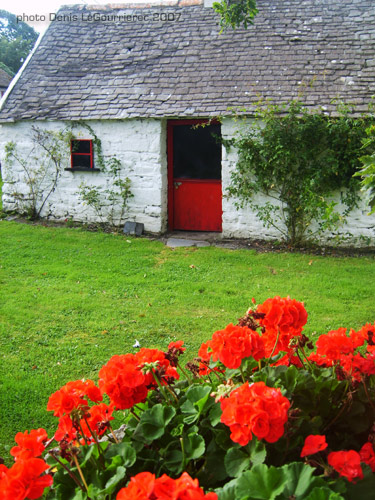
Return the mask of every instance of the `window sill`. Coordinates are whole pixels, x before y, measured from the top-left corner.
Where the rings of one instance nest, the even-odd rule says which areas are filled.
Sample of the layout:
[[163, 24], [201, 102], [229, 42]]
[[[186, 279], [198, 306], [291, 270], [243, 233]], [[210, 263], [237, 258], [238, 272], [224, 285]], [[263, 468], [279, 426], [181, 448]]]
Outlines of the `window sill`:
[[63, 170], [67, 171], [76, 172], [74, 171], [89, 172], [98, 172], [102, 171], [98, 168], [91, 168], [79, 167], [76, 167], [72, 168], [66, 168]]

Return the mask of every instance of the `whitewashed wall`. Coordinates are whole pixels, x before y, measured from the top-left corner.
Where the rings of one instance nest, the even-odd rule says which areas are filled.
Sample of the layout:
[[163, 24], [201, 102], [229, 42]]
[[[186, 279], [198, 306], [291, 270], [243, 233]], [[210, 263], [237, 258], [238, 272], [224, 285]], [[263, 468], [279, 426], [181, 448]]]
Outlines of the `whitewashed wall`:
[[[101, 141], [104, 159], [108, 159], [114, 155], [121, 161], [122, 167], [121, 174], [123, 178], [129, 177], [131, 181], [131, 190], [134, 195], [130, 200], [126, 219], [144, 223], [146, 231], [158, 233], [165, 231], [167, 223], [167, 172], [166, 149], [166, 124], [158, 120], [129, 120], [125, 121], [90, 121], [89, 124]], [[108, 186], [108, 176], [103, 172], [63, 171], [56, 190], [50, 197], [41, 214], [46, 219], [64, 220], [71, 217], [74, 221], [91, 222], [99, 221], [94, 211], [82, 202], [78, 193], [78, 187], [82, 182], [104, 189]], [[7, 142], [12, 141], [16, 143], [18, 153], [26, 157], [30, 152], [32, 146], [31, 139], [31, 122], [20, 122], [22, 123], [0, 125], [0, 160], [2, 164], [3, 188], [3, 210], [20, 210], [21, 206], [12, 194], [16, 191], [27, 194], [28, 188], [24, 181], [24, 171], [15, 161], [11, 168], [6, 165], [4, 147]], [[59, 122], [36, 122], [38, 127], [56, 131], [64, 129], [66, 124]], [[73, 133], [77, 138], [86, 139], [92, 138], [87, 129], [82, 127], [74, 127]], [[65, 166], [70, 168], [70, 153], [67, 149]]]
[[[88, 122], [102, 142], [103, 156], [107, 159], [114, 155], [122, 162], [122, 177], [129, 177], [131, 181], [131, 189], [134, 196], [130, 201], [126, 219], [144, 223], [146, 232], [161, 233], [167, 231], [167, 168], [166, 145], [166, 120], [149, 119], [145, 120], [92, 121]], [[63, 171], [58, 187], [50, 198], [41, 215], [47, 219], [64, 220], [70, 217], [77, 221], [88, 222], [96, 222], [97, 218], [93, 210], [84, 205], [78, 194], [78, 187], [81, 182], [105, 188], [108, 182], [107, 175], [102, 172], [79, 172]], [[3, 186], [3, 206], [6, 211], [21, 209], [12, 195], [14, 191], [27, 193], [23, 171], [16, 163], [10, 168], [4, 164], [4, 145], [10, 141], [15, 142], [20, 153], [27, 156], [31, 147], [31, 122], [23, 122], [15, 124], [0, 124], [0, 160], [2, 164]], [[280, 238], [280, 234], [275, 228], [265, 229], [253, 211], [248, 208], [237, 210], [232, 199], [223, 197], [223, 237], [247, 238], [272, 240]], [[351, 235], [346, 243], [360, 245], [375, 244], [375, 215], [367, 216], [368, 209], [364, 201], [360, 207], [351, 213], [346, 225], [340, 229], [340, 233]], [[237, 157], [235, 150], [226, 151], [223, 147], [222, 175], [224, 196], [230, 183], [230, 173], [235, 168]], [[224, 119], [222, 126], [222, 135], [227, 138], [233, 136], [239, 125], [232, 120]], [[61, 130], [67, 125], [60, 122], [37, 122], [38, 126], [50, 130]], [[78, 138], [89, 139], [90, 135], [85, 128], [74, 127], [74, 133]], [[70, 154], [67, 150], [66, 167], [70, 167]], [[330, 242], [333, 235], [326, 235], [324, 241]], [[265, 201], [260, 195], [256, 201]]]

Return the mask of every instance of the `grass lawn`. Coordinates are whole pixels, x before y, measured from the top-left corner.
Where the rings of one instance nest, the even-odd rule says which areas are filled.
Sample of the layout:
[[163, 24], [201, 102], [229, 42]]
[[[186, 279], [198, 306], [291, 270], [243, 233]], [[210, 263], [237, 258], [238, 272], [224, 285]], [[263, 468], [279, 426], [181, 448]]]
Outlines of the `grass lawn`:
[[66, 382], [83, 377], [97, 379], [97, 371], [112, 355], [135, 351], [132, 347], [136, 339], [145, 347], [166, 348], [170, 340], [183, 339], [187, 346], [186, 361], [195, 355], [201, 342], [209, 338], [214, 331], [239, 318], [249, 306], [253, 296], [260, 302], [274, 295], [289, 296], [304, 301], [309, 314], [309, 321], [305, 330], [306, 334], [323, 333], [341, 326], [358, 328], [366, 322], [374, 322], [375, 257], [345, 258], [282, 253], [258, 253], [248, 250], [228, 250], [216, 248], [181, 248], [172, 250], [156, 240], [133, 239], [119, 235], [85, 232], [79, 229], [35, 226], [1, 220], [0, 227], [0, 455], [7, 457], [16, 432], [44, 426], [53, 436], [56, 419], [45, 411], [49, 395]]

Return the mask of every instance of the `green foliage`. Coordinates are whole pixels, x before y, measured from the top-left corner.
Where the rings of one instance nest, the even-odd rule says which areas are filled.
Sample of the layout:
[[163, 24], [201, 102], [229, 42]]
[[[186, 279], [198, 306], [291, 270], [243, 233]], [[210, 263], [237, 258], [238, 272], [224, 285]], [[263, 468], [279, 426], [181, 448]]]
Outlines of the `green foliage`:
[[[288, 105], [280, 106], [269, 104], [264, 107], [261, 102], [257, 110], [255, 123], [230, 141], [223, 141], [228, 146], [235, 146], [239, 156], [237, 166], [232, 175], [228, 195], [237, 198], [236, 207], [242, 207], [246, 204], [253, 208], [265, 226], [276, 228], [285, 240], [292, 245], [297, 246], [325, 232], [336, 230], [345, 221], [345, 217], [356, 204], [357, 197], [356, 192], [358, 183], [352, 177], [358, 166], [358, 155], [367, 121], [363, 118], [350, 118], [349, 109], [338, 105], [338, 117], [328, 117], [321, 111], [310, 111], [297, 101], [291, 101]], [[335, 210], [336, 203], [330, 199], [337, 189], [343, 190], [342, 201], [346, 206], [345, 212], [341, 215]], [[257, 194], [268, 199], [257, 202], [253, 197]]]
[[239, 27], [242, 25], [246, 28], [254, 23], [252, 22], [258, 11], [256, 4], [256, 0], [221, 0], [223, 1], [213, 3], [213, 8], [220, 16], [220, 24], [223, 30], [230, 28], [234, 29]]
[[14, 73], [16, 73], [32, 49], [38, 37], [38, 33], [34, 29], [23, 22], [17, 22], [16, 16], [4, 10], [0, 10], [0, 63], [2, 63]]
[[134, 196], [131, 192], [131, 180], [127, 177], [121, 177], [121, 163], [117, 158], [113, 157], [108, 160], [107, 166], [104, 162], [104, 167], [103, 171], [108, 173], [109, 182], [105, 189], [82, 182], [79, 186], [78, 194], [85, 204], [92, 208], [101, 223], [107, 223], [112, 227], [121, 225], [130, 199]]
[[361, 185], [362, 189], [365, 193], [371, 208], [371, 214], [375, 213], [375, 125], [372, 125], [366, 129], [367, 138], [363, 139], [363, 147], [369, 150], [369, 154], [364, 155], [359, 158], [363, 165], [353, 176], [361, 177]]

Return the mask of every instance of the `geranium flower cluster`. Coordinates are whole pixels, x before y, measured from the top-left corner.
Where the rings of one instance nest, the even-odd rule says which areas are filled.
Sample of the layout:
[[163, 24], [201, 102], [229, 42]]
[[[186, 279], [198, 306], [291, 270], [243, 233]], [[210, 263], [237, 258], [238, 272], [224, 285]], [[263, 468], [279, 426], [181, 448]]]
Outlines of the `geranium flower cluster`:
[[41, 497], [45, 488], [51, 486], [53, 482], [53, 477], [49, 474], [43, 474], [50, 468], [43, 459], [39, 458], [45, 449], [45, 443], [48, 437], [45, 429], [38, 429], [19, 433], [15, 436], [15, 440], [18, 445], [11, 449], [11, 455], [15, 458], [15, 463], [9, 469], [4, 465], [0, 464], [0, 496], [1, 500], [21, 500], [28, 499], [33, 500]]
[[[367, 376], [375, 374], [375, 345], [373, 340], [375, 333], [375, 324], [366, 324], [360, 330], [356, 331], [352, 329], [347, 336], [347, 328], [341, 328], [330, 331], [326, 334], [320, 336], [316, 343], [316, 352], [312, 353], [308, 359], [318, 365], [327, 367], [336, 366], [336, 370], [339, 377], [352, 378], [357, 381], [361, 380], [363, 376]], [[366, 352], [359, 352], [358, 348], [363, 346], [367, 343]]]
[[258, 305], [256, 312], [260, 324], [264, 330], [262, 337], [265, 345], [266, 357], [268, 357], [272, 354], [275, 355], [282, 351], [287, 353], [291, 350], [289, 345], [292, 338], [300, 336], [302, 332], [303, 328], [307, 321], [307, 313], [303, 303], [288, 297], [284, 298], [276, 297], [268, 299], [262, 304]]
[[[219, 330], [213, 334], [212, 339], [202, 344], [198, 354], [200, 361], [200, 375], [205, 375], [210, 372], [208, 365], [210, 361], [221, 361], [226, 368], [239, 368], [243, 359], [251, 357], [257, 361], [276, 355], [281, 351], [287, 354], [278, 361], [278, 364], [294, 364], [302, 366], [298, 358], [294, 356], [295, 350], [290, 344], [293, 338], [301, 336], [303, 328], [307, 321], [307, 313], [303, 304], [293, 299], [277, 297], [268, 299], [262, 304], [258, 305], [255, 311], [250, 309], [247, 314], [247, 319], [244, 323], [236, 326], [230, 323], [224, 330]], [[261, 328], [261, 335], [256, 332], [256, 328]]]
[[203, 490], [199, 487], [199, 483], [197, 479], [192, 479], [186, 471], [177, 479], [173, 479], [165, 474], [158, 478], [153, 474], [149, 472], [142, 472], [131, 478], [127, 487], [121, 489], [117, 495], [116, 500], [217, 500], [217, 494], [212, 492], [205, 494]]
[[221, 422], [230, 427], [231, 433], [231, 439], [242, 446], [245, 446], [252, 438], [253, 434], [259, 439], [264, 439], [268, 442], [273, 443], [277, 441], [284, 433], [284, 426], [287, 421], [290, 404], [289, 400], [283, 396], [280, 389], [267, 387], [264, 382], [257, 382], [252, 384], [246, 383], [233, 390], [227, 398], [221, 400], [221, 407], [222, 411]]
[[149, 390], [154, 389], [159, 382], [162, 386], [173, 380], [179, 379], [179, 375], [176, 369], [166, 357], [165, 353], [159, 350], [142, 348], [137, 354], [114, 355], [102, 368], [99, 373], [99, 386], [102, 392], [107, 394], [115, 407], [119, 410], [127, 409], [132, 407], [136, 404], [145, 401]]
[[[347, 478], [351, 482], [359, 479], [363, 479], [363, 471], [361, 466], [361, 462], [369, 465], [373, 472], [375, 472], [375, 454], [373, 445], [370, 441], [364, 444], [359, 452], [354, 450], [330, 452], [327, 458], [329, 465], [342, 476]], [[305, 440], [304, 446], [301, 452], [300, 457], [306, 457], [312, 455], [324, 450], [328, 447], [325, 436], [317, 435], [309, 435]]]

